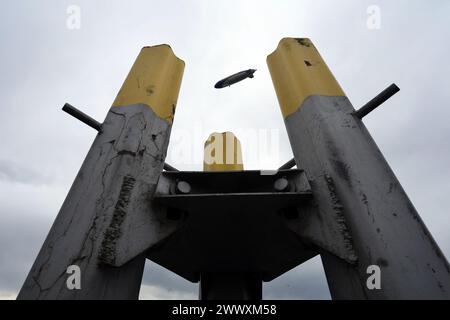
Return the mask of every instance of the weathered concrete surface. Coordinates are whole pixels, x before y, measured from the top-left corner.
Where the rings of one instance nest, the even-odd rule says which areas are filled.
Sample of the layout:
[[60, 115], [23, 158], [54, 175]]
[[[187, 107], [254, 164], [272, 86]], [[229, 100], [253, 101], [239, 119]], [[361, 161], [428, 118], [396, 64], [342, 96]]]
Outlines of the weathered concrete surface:
[[[392, 171], [362, 122], [351, 114], [354, 110], [348, 99], [343, 97], [309, 96], [297, 110], [285, 119], [285, 123], [296, 162], [300, 168], [304, 169], [313, 187], [313, 196], [322, 199], [330, 199], [330, 181], [333, 182], [331, 201], [334, 197], [340, 203], [336, 206], [330, 205], [329, 201], [319, 201], [317, 213], [324, 229], [329, 228], [328, 221], [340, 216], [344, 218], [346, 227], [334, 231], [346, 233], [345, 238], [350, 239], [358, 262], [354, 265], [323, 251], [322, 258], [332, 297], [339, 299], [450, 299], [450, 271], [449, 264], [430, 234]], [[366, 285], [366, 281], [369, 276], [366, 272], [368, 265], [378, 265], [381, 269], [381, 290], [369, 290]], [[326, 251], [328, 246], [322, 246]]]
[[[46, 239], [40, 252], [19, 294], [18, 299], [137, 299], [140, 287], [145, 257], [142, 253], [148, 248], [175, 230], [177, 224], [167, 221], [164, 210], [153, 206], [151, 199], [164, 163], [171, 127], [171, 123], [158, 117], [148, 105], [138, 104], [121, 107], [114, 107], [109, 111], [101, 131], [97, 136]], [[67, 276], [66, 271], [67, 267], [74, 264], [81, 268], [81, 290], [68, 290], [66, 284]]]

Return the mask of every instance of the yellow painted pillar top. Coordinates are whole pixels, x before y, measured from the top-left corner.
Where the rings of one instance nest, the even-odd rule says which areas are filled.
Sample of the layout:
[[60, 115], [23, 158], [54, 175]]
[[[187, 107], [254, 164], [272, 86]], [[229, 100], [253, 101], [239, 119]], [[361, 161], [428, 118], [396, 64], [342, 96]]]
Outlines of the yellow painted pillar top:
[[285, 118], [296, 111], [301, 105], [306, 98], [312, 95], [337, 96], [345, 96], [345, 94], [334, 77], [312, 42], [306, 38], [283, 38], [279, 43], [277, 49], [267, 57], [267, 62], [283, 116]]
[[204, 160], [203, 171], [230, 171], [243, 170], [241, 146], [240, 142], [232, 132], [215, 133], [210, 135], [205, 143], [204, 150]]
[[113, 107], [124, 106], [136, 104], [144, 104], [148, 106], [160, 117], [172, 123], [182, 79], [185, 64], [184, 61], [176, 57], [169, 45], [156, 45], [158, 46], [143, 47], [113, 103]]

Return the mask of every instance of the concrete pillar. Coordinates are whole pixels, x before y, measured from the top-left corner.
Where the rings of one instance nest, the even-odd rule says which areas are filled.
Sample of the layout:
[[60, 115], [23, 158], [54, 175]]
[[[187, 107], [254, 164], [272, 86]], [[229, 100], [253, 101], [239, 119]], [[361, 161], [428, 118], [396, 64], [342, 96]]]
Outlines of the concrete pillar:
[[[145, 250], [175, 230], [173, 224], [166, 223], [165, 212], [153, 205], [152, 198], [158, 179], [163, 167], [185, 62], [176, 57], [169, 46], [161, 45], [142, 49], [111, 108], [68, 194], [19, 294], [18, 299], [138, 299], [145, 259]], [[66, 282], [74, 280], [66, 270], [74, 264], [80, 268], [80, 289], [69, 289]]]
[[[296, 162], [299, 168], [304, 169], [312, 186], [314, 198], [319, 199], [317, 214], [324, 229], [332, 226], [326, 222], [332, 220], [338, 221], [338, 231], [344, 235], [345, 246], [357, 255], [353, 264], [323, 249], [321, 254], [332, 298], [337, 299], [450, 299], [450, 270], [448, 262], [437, 245], [361, 120], [353, 115], [354, 109], [316, 49], [309, 39], [283, 38], [273, 53], [268, 56], [267, 61], [282, 112]], [[381, 274], [381, 288], [368, 289], [367, 282], [374, 283], [372, 264], [378, 266]]]

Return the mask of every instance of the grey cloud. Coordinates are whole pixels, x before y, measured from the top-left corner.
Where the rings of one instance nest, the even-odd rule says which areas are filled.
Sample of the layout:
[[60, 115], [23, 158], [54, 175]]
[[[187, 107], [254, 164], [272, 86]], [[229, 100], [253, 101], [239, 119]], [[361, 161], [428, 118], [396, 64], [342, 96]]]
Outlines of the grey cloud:
[[2, 212], [2, 222], [0, 225], [0, 243], [3, 247], [0, 251], [0, 285], [1, 291], [17, 293], [26, 277], [51, 225], [52, 221], [35, 215], [31, 212], [25, 213], [16, 211], [15, 215], [5, 219], [5, 212]]
[[[274, 168], [291, 158], [292, 154], [265, 60], [267, 54], [273, 52], [282, 36], [310, 37], [357, 109], [393, 81], [401, 87], [402, 91], [363, 120], [444, 253], [450, 256], [449, 215], [448, 194], [450, 190], [450, 131], [448, 123], [450, 94], [449, 65], [450, 5], [449, 1], [345, 1], [338, 4], [334, 1], [171, 1], [165, 2], [127, 1], [34, 1], [0, 2], [0, 63], [2, 74], [0, 81], [0, 134], [2, 140], [0, 174], [0, 292], [18, 290], [95, 136], [94, 131], [59, 110], [65, 101], [70, 102], [101, 122], [142, 46], [168, 42], [186, 65], [173, 131], [190, 130], [197, 120], [205, 130], [278, 129], [280, 133], [280, 163], [272, 162]], [[330, 298], [319, 260], [317, 258], [265, 285], [265, 295], [274, 298]], [[149, 263], [146, 269], [143, 283], [186, 293], [197, 293], [197, 287]], [[219, 92], [212, 87], [216, 81], [236, 71], [251, 68], [259, 69], [253, 79]], [[66, 29], [67, 5], [79, 5], [81, 9], [81, 30]], [[381, 11], [381, 30], [366, 29], [367, 6], [377, 4]], [[195, 151], [201, 153], [205, 135], [192, 140]], [[178, 164], [179, 169], [202, 169], [200, 163]], [[252, 164], [246, 169], [257, 169], [257, 164]]]
[[12, 183], [22, 183], [26, 184], [39, 185], [53, 182], [52, 181], [52, 178], [48, 176], [43, 175], [39, 172], [38, 172], [27, 166], [21, 165], [15, 162], [0, 159], [0, 180]]

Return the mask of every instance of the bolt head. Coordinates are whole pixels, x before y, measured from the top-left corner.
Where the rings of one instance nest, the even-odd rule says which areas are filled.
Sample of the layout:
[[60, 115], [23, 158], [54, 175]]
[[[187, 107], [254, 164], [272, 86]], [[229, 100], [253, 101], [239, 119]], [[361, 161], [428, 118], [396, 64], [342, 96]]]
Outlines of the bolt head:
[[177, 193], [182, 194], [187, 194], [191, 192], [191, 188], [190, 184], [184, 181], [178, 181], [176, 185], [176, 189]]
[[288, 180], [285, 178], [280, 178], [275, 181], [274, 186], [275, 190], [280, 192], [288, 190], [289, 184]]

